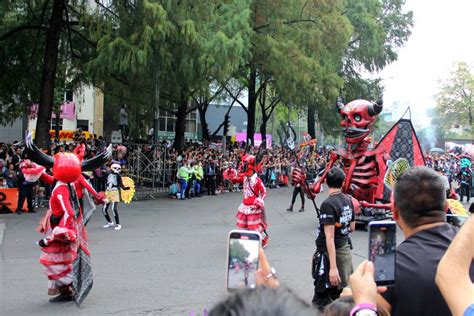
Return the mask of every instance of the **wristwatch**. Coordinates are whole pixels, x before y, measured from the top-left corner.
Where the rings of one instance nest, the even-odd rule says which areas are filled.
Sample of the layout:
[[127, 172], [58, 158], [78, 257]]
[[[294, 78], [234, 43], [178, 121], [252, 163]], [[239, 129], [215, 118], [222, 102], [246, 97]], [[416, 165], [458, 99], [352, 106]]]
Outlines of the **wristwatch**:
[[355, 306], [354, 307], [350, 312], [350, 316], [377, 316], [378, 314], [376, 305], [372, 304], [359, 304]]

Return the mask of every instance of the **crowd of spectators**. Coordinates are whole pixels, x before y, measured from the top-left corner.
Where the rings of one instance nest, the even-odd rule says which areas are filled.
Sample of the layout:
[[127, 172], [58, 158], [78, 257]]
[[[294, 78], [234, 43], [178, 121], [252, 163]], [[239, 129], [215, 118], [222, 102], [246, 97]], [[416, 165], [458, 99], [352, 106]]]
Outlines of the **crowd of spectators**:
[[449, 197], [453, 197], [451, 193], [456, 193], [459, 197], [461, 202], [463, 202], [465, 196], [468, 203], [473, 195], [474, 184], [473, 181], [473, 167], [471, 162], [473, 159], [465, 153], [461, 152], [450, 152], [442, 154], [434, 153], [425, 156], [426, 166], [433, 169], [443, 176], [445, 183], [445, 187]]
[[[205, 194], [212, 195], [241, 190], [229, 180], [230, 175], [236, 172], [242, 155], [246, 149], [246, 143], [229, 143], [224, 153], [219, 143], [204, 143], [188, 139], [182, 151], [175, 150], [170, 142], [164, 140], [156, 145], [146, 144], [134, 144], [114, 145], [114, 155], [112, 159], [119, 162], [123, 167], [123, 172], [138, 181], [138, 185], [166, 188], [171, 198], [195, 198]], [[261, 165], [259, 175], [267, 188], [276, 188], [289, 185], [292, 168], [297, 165], [296, 154], [307, 169], [307, 178], [311, 181], [325, 168], [330, 149], [323, 146], [296, 149], [296, 153], [284, 147], [275, 146], [264, 150], [251, 148], [249, 152], [260, 157]], [[461, 198], [467, 195], [467, 202], [472, 194], [472, 168], [461, 170], [460, 160], [461, 154], [448, 153], [444, 154], [426, 155], [426, 165], [446, 176], [448, 185], [447, 191], [456, 191]], [[0, 187], [18, 187], [19, 162], [26, 158], [20, 141], [12, 144], [0, 144]], [[78, 128], [70, 142], [53, 141], [45, 153], [51, 155], [60, 152], [72, 152], [77, 145], [82, 143], [86, 145], [85, 159], [91, 158], [105, 149], [107, 145], [103, 138], [92, 135], [88, 140]], [[97, 191], [104, 191], [108, 166], [104, 166], [87, 175]], [[34, 192], [38, 192], [35, 205], [41, 205], [49, 198], [50, 187], [41, 183]], [[154, 179], [148, 182], [145, 170], [154, 173], [158, 180]], [[463, 191], [463, 184], [469, 186], [469, 195]], [[145, 158], [138, 163], [137, 159], [138, 154]], [[158, 167], [164, 175], [156, 176]]]

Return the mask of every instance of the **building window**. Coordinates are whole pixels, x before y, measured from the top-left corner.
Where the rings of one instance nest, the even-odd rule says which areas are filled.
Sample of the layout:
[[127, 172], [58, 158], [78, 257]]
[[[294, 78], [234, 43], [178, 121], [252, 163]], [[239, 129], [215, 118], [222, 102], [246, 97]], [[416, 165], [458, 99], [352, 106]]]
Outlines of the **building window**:
[[159, 131], [166, 131], [166, 117], [159, 117]]
[[66, 90], [64, 98], [65, 98], [65, 101], [73, 102], [73, 90]]
[[89, 126], [89, 121], [87, 120], [77, 120], [77, 128], [81, 128], [82, 131], [89, 131], [88, 124]]
[[[176, 124], [176, 118], [170, 111], [159, 110], [159, 131], [164, 132], [175, 132]], [[185, 132], [190, 133], [197, 133], [197, 110], [187, 114], [185, 120]]]
[[[57, 119], [53, 118], [51, 120], [51, 130], [55, 130], [56, 128], [56, 120]], [[59, 122], [59, 130], [62, 130], [63, 126], [63, 119], [60, 119]]]
[[197, 116], [197, 112], [196, 110], [191, 112], [186, 116], [185, 128], [185, 132], [192, 133], [196, 133], [197, 131], [197, 122], [196, 118]]
[[175, 130], [175, 118], [173, 118], [167, 117], [167, 131], [170, 132], [174, 132]]

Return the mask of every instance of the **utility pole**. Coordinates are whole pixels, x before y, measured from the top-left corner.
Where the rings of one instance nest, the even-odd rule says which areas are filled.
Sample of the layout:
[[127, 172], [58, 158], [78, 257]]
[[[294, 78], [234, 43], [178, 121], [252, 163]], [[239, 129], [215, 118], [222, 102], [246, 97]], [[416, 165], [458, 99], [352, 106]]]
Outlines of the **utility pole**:
[[155, 74], [155, 78], [154, 104], [155, 107], [154, 112], [153, 131], [154, 145], [158, 144], [159, 116], [159, 100], [160, 96], [159, 83], [159, 78], [160, 72], [159, 63], [157, 60], [156, 65]]
[[226, 144], [226, 140], [229, 129], [229, 122], [230, 116], [227, 114], [226, 114], [224, 119], [223, 136], [223, 143], [222, 141], [223, 151], [224, 157], [227, 157]]

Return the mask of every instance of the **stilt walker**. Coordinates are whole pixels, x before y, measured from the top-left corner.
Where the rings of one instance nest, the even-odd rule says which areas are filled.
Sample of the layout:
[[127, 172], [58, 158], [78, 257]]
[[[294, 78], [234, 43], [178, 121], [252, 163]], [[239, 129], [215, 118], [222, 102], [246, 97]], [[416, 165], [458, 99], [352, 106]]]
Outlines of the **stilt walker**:
[[264, 206], [264, 200], [266, 196], [266, 190], [261, 179], [258, 177], [257, 172], [258, 168], [256, 162], [256, 157], [248, 154], [242, 157], [242, 161], [239, 170], [238, 176], [232, 179], [233, 182], [238, 182], [243, 184], [243, 198], [237, 213], [237, 227], [242, 229], [255, 230], [262, 234], [262, 247], [266, 247], [268, 243], [268, 235], [266, 231], [268, 226], [266, 220]]
[[[118, 204], [121, 200], [121, 190], [130, 190], [130, 187], [124, 185], [120, 174], [121, 170], [121, 165], [115, 161], [110, 167], [110, 172], [107, 177], [106, 196], [108, 203], [103, 206], [103, 213], [107, 222], [103, 227], [104, 228], [114, 227], [114, 230], [119, 231], [122, 227], [120, 224], [118, 210]], [[112, 221], [108, 212], [110, 205], [112, 210], [115, 222], [115, 225]]]

